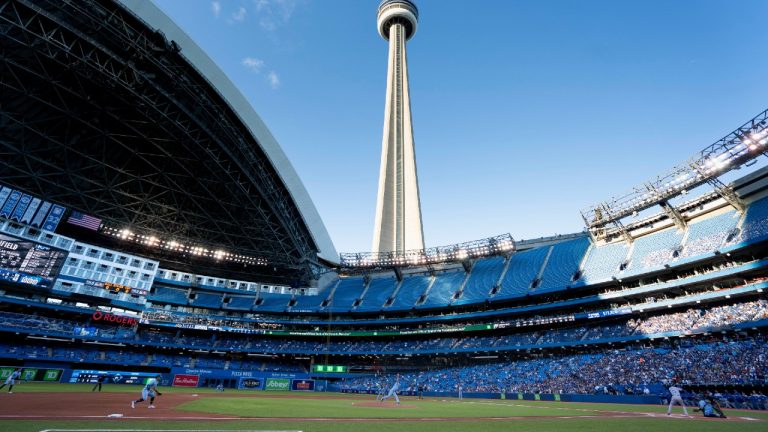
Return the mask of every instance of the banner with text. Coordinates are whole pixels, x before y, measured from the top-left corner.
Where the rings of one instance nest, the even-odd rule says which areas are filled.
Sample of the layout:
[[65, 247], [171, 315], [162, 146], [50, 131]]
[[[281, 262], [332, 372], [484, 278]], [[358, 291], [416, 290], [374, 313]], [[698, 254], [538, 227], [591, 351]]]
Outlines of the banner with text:
[[291, 388], [291, 380], [282, 378], [267, 378], [265, 384], [265, 391], [289, 391]]
[[238, 384], [238, 389], [255, 390], [262, 390], [262, 380], [255, 378], [240, 378]]
[[315, 380], [293, 380], [291, 384], [291, 391], [314, 391], [315, 385]]
[[175, 374], [173, 378], [172, 386], [177, 387], [197, 387], [199, 383], [199, 375]]

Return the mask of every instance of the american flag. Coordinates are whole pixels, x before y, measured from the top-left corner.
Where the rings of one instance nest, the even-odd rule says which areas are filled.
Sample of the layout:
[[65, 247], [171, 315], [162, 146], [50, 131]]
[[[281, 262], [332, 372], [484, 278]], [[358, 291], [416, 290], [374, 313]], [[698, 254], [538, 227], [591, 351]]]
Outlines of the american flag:
[[70, 224], [80, 226], [92, 230], [97, 231], [101, 224], [102, 220], [98, 218], [79, 212], [73, 211], [67, 221]]

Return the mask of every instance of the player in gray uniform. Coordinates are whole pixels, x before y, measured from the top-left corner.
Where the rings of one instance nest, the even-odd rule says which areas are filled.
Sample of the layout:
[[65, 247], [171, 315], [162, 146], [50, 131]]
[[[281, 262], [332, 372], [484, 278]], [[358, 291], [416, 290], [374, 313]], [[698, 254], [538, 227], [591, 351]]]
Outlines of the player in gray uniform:
[[397, 405], [401, 404], [398, 396], [397, 393], [400, 389], [400, 376], [399, 372], [396, 376], [396, 377], [395, 381], [393, 385], [390, 389], [387, 395], [381, 398], [380, 401], [381, 402], [391, 397], [394, 397]]
[[676, 382], [673, 382], [673, 385], [669, 387], [669, 391], [671, 395], [670, 401], [668, 409], [667, 415], [671, 415], [673, 405], [678, 404], [683, 407], [684, 412], [685, 416], [689, 417], [685, 404], [681, 396], [683, 389], [677, 386]]
[[146, 384], [142, 389], [141, 398], [137, 400], [131, 402], [131, 407], [134, 408], [136, 403], [140, 403], [149, 398], [150, 400], [150, 404], [147, 408], [155, 408], [154, 403], [155, 397], [163, 394], [156, 389], [159, 383], [163, 376], [159, 374], [154, 378], [150, 378]]
[[19, 368], [20, 369], [15, 369], [8, 377], [4, 383], [4, 384], [0, 385], [0, 389], [1, 389], [6, 386], [4, 385], [9, 385], [8, 394], [13, 394], [12, 390], [16, 380], [20, 378], [21, 374], [21, 369]]

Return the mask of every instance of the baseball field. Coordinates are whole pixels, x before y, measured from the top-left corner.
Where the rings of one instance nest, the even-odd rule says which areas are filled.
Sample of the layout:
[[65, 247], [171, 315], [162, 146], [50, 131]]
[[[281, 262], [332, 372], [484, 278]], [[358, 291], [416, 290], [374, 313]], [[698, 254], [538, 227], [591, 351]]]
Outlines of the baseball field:
[[598, 432], [636, 431], [648, 432], [673, 430], [677, 432], [736, 431], [768, 431], [768, 412], [758, 411], [726, 410], [729, 419], [706, 419], [691, 411], [691, 418], [683, 417], [681, 408], [676, 407], [672, 416], [666, 416], [666, 406], [597, 404], [503, 400], [429, 398], [422, 400], [403, 396], [400, 406], [391, 401], [377, 402], [373, 396], [329, 393], [270, 392], [229, 390], [221, 393], [205, 389], [164, 388], [155, 402], [156, 408], [150, 410], [146, 401], [131, 409], [130, 401], [139, 397], [140, 386], [105, 385], [101, 393], [91, 391], [92, 385], [70, 384], [29, 384], [15, 385], [13, 395], [0, 391], [0, 431], [5, 432], [178, 431], [295, 431], [318, 432], [384, 431], [413, 432], [548, 431], [583, 431]]

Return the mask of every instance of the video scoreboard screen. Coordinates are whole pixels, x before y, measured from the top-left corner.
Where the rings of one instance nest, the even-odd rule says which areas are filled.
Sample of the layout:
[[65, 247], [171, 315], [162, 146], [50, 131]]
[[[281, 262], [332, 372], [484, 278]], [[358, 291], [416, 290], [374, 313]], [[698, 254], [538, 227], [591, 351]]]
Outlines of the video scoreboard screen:
[[72, 383], [96, 383], [99, 376], [103, 375], [107, 376], [105, 383], [126, 384], [146, 384], [147, 380], [155, 377], [158, 373], [146, 372], [134, 372], [114, 371], [92, 370], [73, 370], [69, 382]]
[[347, 373], [349, 367], [338, 365], [320, 365], [316, 364], [313, 368], [313, 372], [324, 373]]
[[54, 280], [58, 275], [67, 257], [67, 251], [54, 248], [34, 242], [17, 238], [4, 234], [0, 234], [0, 280], [41, 287], [50, 287]]

